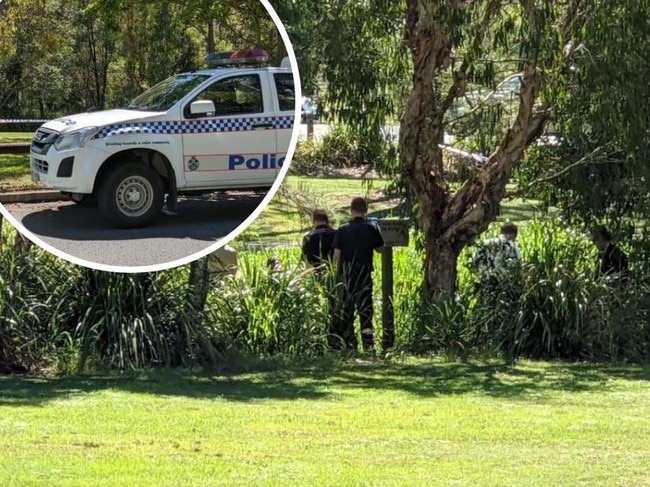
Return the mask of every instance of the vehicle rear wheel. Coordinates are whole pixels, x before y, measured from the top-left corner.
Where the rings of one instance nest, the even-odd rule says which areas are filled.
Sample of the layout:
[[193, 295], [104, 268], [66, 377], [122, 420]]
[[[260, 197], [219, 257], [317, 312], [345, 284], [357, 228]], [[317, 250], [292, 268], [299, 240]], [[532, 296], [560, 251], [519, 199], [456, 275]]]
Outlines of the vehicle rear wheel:
[[141, 163], [127, 163], [112, 169], [100, 182], [97, 193], [98, 206], [102, 214], [117, 226], [123, 228], [133, 228], [147, 226], [152, 222], [162, 207], [164, 196], [162, 178], [151, 167]]

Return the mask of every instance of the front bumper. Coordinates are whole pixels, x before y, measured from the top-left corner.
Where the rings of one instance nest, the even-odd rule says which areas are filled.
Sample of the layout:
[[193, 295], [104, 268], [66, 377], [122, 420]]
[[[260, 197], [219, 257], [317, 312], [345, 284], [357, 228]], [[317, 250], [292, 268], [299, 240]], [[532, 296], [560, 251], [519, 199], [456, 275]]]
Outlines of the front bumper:
[[83, 150], [70, 150], [58, 153], [52, 148], [45, 154], [40, 154], [32, 150], [30, 153], [30, 168], [33, 181], [38, 182], [57, 190], [64, 192], [87, 194], [93, 193], [94, 178], [88, 171], [88, 160]]

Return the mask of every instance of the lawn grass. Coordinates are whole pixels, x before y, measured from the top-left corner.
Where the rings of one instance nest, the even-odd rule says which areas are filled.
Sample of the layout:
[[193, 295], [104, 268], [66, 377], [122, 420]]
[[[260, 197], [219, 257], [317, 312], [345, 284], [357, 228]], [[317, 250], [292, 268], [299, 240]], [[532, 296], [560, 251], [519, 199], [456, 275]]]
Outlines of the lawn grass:
[[172, 372], [134, 378], [92, 377], [53, 379], [0, 376], [0, 485], [132, 486], [185, 485], [321, 485], [344, 486], [368, 485], [567, 486], [650, 486], [650, 368], [555, 364], [524, 362], [512, 368], [496, 364], [450, 363], [412, 358], [400, 363], [334, 363], [264, 372], [214, 376]]
[[31, 142], [35, 132], [0, 132], [0, 143], [26, 142]]
[[29, 154], [4, 154], [0, 156], [0, 192], [4, 192], [19, 191], [35, 189], [46, 189], [42, 184], [32, 182], [29, 164]]

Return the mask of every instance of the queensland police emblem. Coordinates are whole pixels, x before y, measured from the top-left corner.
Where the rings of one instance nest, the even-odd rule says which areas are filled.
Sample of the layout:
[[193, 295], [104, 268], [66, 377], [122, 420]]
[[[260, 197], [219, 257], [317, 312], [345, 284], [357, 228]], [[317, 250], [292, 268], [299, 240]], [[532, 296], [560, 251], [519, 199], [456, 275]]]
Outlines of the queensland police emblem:
[[195, 158], [197, 157], [192, 157], [188, 162], [188, 167], [190, 171], [194, 171], [198, 169], [200, 165], [199, 160]]

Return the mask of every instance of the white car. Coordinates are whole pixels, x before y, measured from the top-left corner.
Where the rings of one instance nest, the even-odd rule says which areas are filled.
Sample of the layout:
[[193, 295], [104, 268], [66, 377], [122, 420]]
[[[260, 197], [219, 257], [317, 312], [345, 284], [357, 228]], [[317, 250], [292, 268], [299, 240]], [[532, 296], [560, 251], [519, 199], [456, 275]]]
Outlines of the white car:
[[231, 63], [226, 56], [221, 63], [224, 67], [179, 74], [164, 80], [133, 100], [126, 108], [74, 115], [49, 121], [36, 131], [31, 147], [31, 178], [66, 194], [78, 203], [95, 199], [102, 214], [119, 227], [137, 227], [149, 225], [163, 206], [165, 194], [195, 194], [218, 190], [270, 188], [282, 166], [290, 143], [296, 110], [296, 97], [291, 67], [248, 66], [244, 57], [234, 54]]

